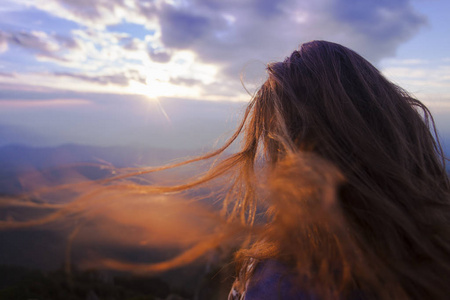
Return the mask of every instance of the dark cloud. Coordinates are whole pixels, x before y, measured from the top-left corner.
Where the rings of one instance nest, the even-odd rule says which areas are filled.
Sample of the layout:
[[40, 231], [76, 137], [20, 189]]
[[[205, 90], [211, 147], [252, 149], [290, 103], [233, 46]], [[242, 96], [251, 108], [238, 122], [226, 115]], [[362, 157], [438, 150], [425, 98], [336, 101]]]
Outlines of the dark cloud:
[[377, 59], [395, 54], [395, 51], [398, 46], [416, 34], [419, 28], [427, 23], [426, 18], [413, 10], [408, 0], [401, 0], [363, 1], [340, 0], [331, 5], [331, 13], [339, 23], [348, 25], [350, 31], [352, 31], [362, 39], [367, 41], [372, 48], [365, 48], [368, 55]]
[[392, 18], [403, 16], [409, 18], [406, 20], [392, 20], [390, 21], [403, 22], [410, 22], [411, 17], [417, 20], [417, 13], [415, 13], [410, 5], [408, 0], [396, 0], [366, 1], [339, 0], [330, 7], [334, 16], [342, 22], [354, 24], [359, 24], [366, 27], [371, 23], [375, 28], [380, 22], [384, 23], [389, 20], [390, 16]]
[[213, 0], [191, 0], [190, 3], [191, 3], [193, 7], [205, 7], [209, 9], [217, 11], [221, 11], [225, 9], [231, 2], [233, 6], [234, 5], [240, 2], [238, 1], [233, 1]]
[[140, 0], [135, 3], [138, 9], [139, 14], [143, 16], [146, 16], [147, 19], [149, 19], [156, 15], [157, 15], [158, 11], [156, 4], [154, 0]]
[[35, 54], [42, 57], [46, 57], [61, 61], [66, 61], [63, 55], [66, 51], [70, 50], [72, 51], [80, 48], [79, 43], [73, 38], [69, 36], [57, 35], [48, 35], [43, 32], [27, 32], [23, 31], [17, 32], [10, 32], [0, 31], [0, 44], [2, 40], [6, 43], [13, 46], [22, 48]]
[[110, 84], [122, 86], [128, 86], [130, 80], [134, 80], [143, 84], [146, 84], [146, 78], [142, 75], [136, 70], [128, 70], [127, 72], [107, 75], [94, 76], [79, 74], [80, 73], [58, 72], [54, 72], [53, 75], [60, 77], [69, 77], [85, 81], [99, 84], [104, 85]]
[[44, 39], [46, 38], [39, 36], [35, 33], [27, 32], [13, 32], [11, 33], [4, 33], [7, 39], [8, 43], [27, 49], [41, 53], [49, 53], [53, 50], [49, 42]]
[[146, 77], [140, 74], [140, 72], [136, 70], [129, 70], [128, 73], [128, 78], [134, 80], [143, 84], [146, 84]]
[[80, 49], [80, 45], [78, 41], [71, 37], [67, 36], [58, 35], [54, 35], [53, 37], [55, 41], [59, 44], [60, 47], [65, 49], [74, 50]]
[[196, 10], [177, 9], [169, 5], [164, 5], [159, 18], [161, 26], [161, 38], [164, 45], [168, 47], [181, 49], [189, 47], [197, 40], [203, 38], [211, 26], [209, 18], [191, 13]]
[[292, 24], [290, 19], [278, 4], [286, 4], [287, 1], [275, 1], [230, 1], [224, 2], [212, 1], [190, 1], [190, 6], [179, 8], [166, 5], [163, 12], [159, 18], [161, 29], [161, 40], [165, 47], [176, 49], [188, 49], [194, 51], [202, 61], [221, 66], [221, 74], [234, 79], [238, 85], [239, 75], [246, 62], [253, 59], [259, 59], [266, 62], [274, 58], [281, 58], [295, 47], [299, 42], [301, 27], [297, 24]]
[[139, 49], [139, 40], [129, 37], [124, 37], [126, 38], [122, 38], [120, 42], [122, 43], [124, 49], [131, 51], [135, 51]]
[[[156, 11], [157, 1], [151, 0], [94, 0], [46, 0], [50, 5], [44, 8], [47, 11], [62, 18], [68, 19], [77, 23], [85, 27], [106, 28], [110, 25], [116, 25], [128, 20], [134, 23], [137, 22], [136, 17], [143, 16], [148, 19], [155, 14]], [[124, 19], [124, 14], [116, 13], [121, 10], [129, 12]], [[34, 6], [38, 9], [43, 9], [37, 5]], [[133, 3], [131, 6], [128, 4]]]
[[256, 11], [262, 16], [268, 18], [282, 14], [284, 12], [280, 9], [280, 5], [285, 1], [263, 0], [257, 0], [259, 1], [254, 1], [254, 6]]
[[114, 11], [117, 6], [125, 7], [125, 1], [121, 0], [99, 0], [95, 1], [87, 0], [58, 0], [58, 2], [65, 8], [69, 10], [77, 17], [94, 21], [98, 21], [104, 19], [104, 15], [114, 15]]
[[341, 43], [355, 50], [376, 64], [383, 58], [394, 55], [397, 48], [403, 43], [412, 38], [425, 23], [425, 18], [413, 9], [408, 0], [359, 1], [343, 0], [325, 1], [308, 2], [288, 0], [278, 1], [255, 1], [241, 2], [237, 1], [221, 2], [198, 1], [191, 1], [190, 11], [202, 12], [201, 18], [198, 14], [194, 17], [209, 26], [202, 31], [190, 33], [196, 38], [188, 39], [189, 43], [182, 41], [178, 43], [179, 35], [186, 30], [174, 30], [175, 26], [184, 26], [187, 31], [197, 26], [197, 22], [175, 25], [177, 21], [169, 22], [161, 22], [162, 41], [168, 47], [178, 48], [185, 46], [197, 53], [200, 59], [221, 65], [223, 73], [229, 77], [237, 79], [245, 66], [251, 60], [259, 60], [265, 62], [282, 59], [300, 44], [313, 39], [323, 39]]
[[164, 50], [157, 50], [150, 48], [148, 50], [149, 57], [150, 57], [152, 61], [160, 63], [164, 63], [169, 62], [172, 56], [168, 51]]

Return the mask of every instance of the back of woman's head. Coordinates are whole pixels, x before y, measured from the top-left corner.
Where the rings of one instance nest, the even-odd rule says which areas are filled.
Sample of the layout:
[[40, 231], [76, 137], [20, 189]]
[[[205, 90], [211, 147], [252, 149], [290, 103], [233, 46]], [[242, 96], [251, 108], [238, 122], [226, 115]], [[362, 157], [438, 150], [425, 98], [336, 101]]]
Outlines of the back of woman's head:
[[[305, 44], [282, 62], [268, 64], [269, 77], [253, 99], [253, 109], [247, 129], [246, 145], [263, 142], [267, 160], [278, 175], [280, 167], [288, 169], [286, 162], [298, 153], [310, 152], [337, 168], [344, 178], [344, 182], [336, 187], [337, 214], [342, 215], [340, 230], [344, 228], [357, 249], [348, 253], [363, 253], [368, 266], [358, 275], [365, 276], [371, 267], [376, 274], [376, 285], [381, 285], [382, 277], [398, 281], [397, 287], [413, 298], [421, 299], [427, 297], [438, 299], [450, 291], [446, 285], [446, 275], [450, 275], [450, 226], [449, 183], [445, 168], [445, 160], [439, 143], [435, 138], [436, 133], [430, 112], [423, 104], [389, 81], [370, 63], [355, 52], [338, 44], [322, 41], [314, 41]], [[307, 260], [305, 253], [298, 255], [298, 248], [286, 240], [278, 240], [281, 255], [290, 256], [298, 260]], [[333, 274], [325, 272], [322, 276], [321, 281], [332, 281]], [[296, 183], [301, 175], [284, 177], [284, 180]], [[277, 185], [276, 193], [281, 194], [284, 186], [288, 189], [293, 184]], [[311, 243], [304, 232], [302, 243]], [[321, 220], [323, 226], [330, 227], [326, 220]], [[343, 259], [353, 260], [348, 256]], [[299, 226], [303, 221], [299, 218]]]
[[300, 51], [295, 51], [283, 62], [270, 64], [268, 68], [269, 78], [256, 96], [255, 110], [267, 149], [269, 156], [275, 161], [287, 150], [312, 151], [333, 162], [347, 175], [362, 177], [368, 172], [373, 176], [382, 174], [382, 178], [391, 177], [421, 177], [439, 185], [442, 184], [443, 163], [441, 150], [430, 131], [430, 114], [426, 107], [397, 86], [385, 79], [376, 68], [358, 54], [349, 49], [337, 44], [321, 41], [315, 41], [301, 45]]

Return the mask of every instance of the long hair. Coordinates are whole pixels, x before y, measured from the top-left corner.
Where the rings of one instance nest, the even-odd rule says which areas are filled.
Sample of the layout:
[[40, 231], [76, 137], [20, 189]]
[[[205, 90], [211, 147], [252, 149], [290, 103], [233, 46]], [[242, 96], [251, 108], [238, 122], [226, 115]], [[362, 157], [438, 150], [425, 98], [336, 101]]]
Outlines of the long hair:
[[[328, 298], [359, 287], [383, 298], [444, 299], [450, 292], [448, 281], [450, 274], [450, 231], [449, 182], [445, 167], [445, 158], [438, 140], [431, 114], [423, 104], [383, 77], [377, 69], [355, 52], [338, 44], [321, 41], [315, 41], [305, 44], [282, 62], [270, 64], [268, 68], [269, 77], [258, 92], [254, 100], [254, 113], [251, 117], [247, 134], [253, 142], [263, 141], [268, 163], [274, 166], [272, 190], [272, 203], [278, 211], [274, 215], [271, 231], [265, 239], [276, 245], [274, 253], [261, 255], [265, 258], [275, 255], [295, 262], [300, 274], [305, 274], [309, 284]], [[333, 205], [321, 206], [320, 213], [311, 209], [311, 203], [305, 200], [323, 197], [323, 191], [334, 187], [335, 193]], [[299, 158], [306, 153], [313, 154], [328, 162], [329, 167], [316, 168], [312, 174], [304, 159], [299, 164]], [[340, 174], [344, 180], [323, 180], [305, 184], [305, 176], [331, 173]], [[257, 256], [266, 243], [261, 243], [240, 256]], [[302, 191], [301, 186], [311, 188], [309, 193]], [[310, 191], [322, 191], [318, 197]]]
[[[227, 187], [223, 200], [222, 216], [226, 218], [221, 232], [191, 248], [181, 255], [164, 264], [141, 266], [140, 271], [163, 270], [192, 261], [214, 247], [250, 233], [252, 238], [242, 237], [243, 245], [235, 258], [243, 280], [252, 276], [252, 268], [247, 268], [253, 259], [275, 259], [285, 263], [296, 275], [299, 285], [324, 298], [350, 295], [354, 291], [363, 291], [366, 298], [401, 299], [443, 299], [450, 294], [450, 231], [449, 182], [445, 167], [445, 160], [430, 112], [423, 104], [389, 81], [370, 63], [352, 50], [332, 42], [315, 41], [304, 44], [283, 61], [267, 65], [268, 78], [250, 101], [240, 124], [230, 139], [219, 149], [193, 159], [163, 167], [129, 173], [97, 182], [106, 185], [102, 189], [113, 195], [115, 191], [135, 192], [140, 195], [191, 190], [220, 178], [226, 178]], [[208, 172], [189, 182], [171, 186], [145, 186], [131, 182], [121, 183], [122, 179], [219, 157], [242, 135], [241, 149], [225, 158], [217, 159]], [[78, 209], [81, 201], [88, 201], [94, 191], [71, 206], [43, 219], [26, 223], [2, 223], [2, 228], [12, 228], [48, 222], [67, 214], [71, 207]], [[131, 264], [114, 264], [118, 268], [131, 270], [137, 267]]]

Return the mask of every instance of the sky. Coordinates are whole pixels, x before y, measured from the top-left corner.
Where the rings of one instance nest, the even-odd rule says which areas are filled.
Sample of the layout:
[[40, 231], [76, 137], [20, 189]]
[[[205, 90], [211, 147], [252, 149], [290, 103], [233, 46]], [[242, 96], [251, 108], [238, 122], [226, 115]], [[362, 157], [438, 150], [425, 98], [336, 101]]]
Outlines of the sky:
[[380, 69], [389, 79], [410, 91], [429, 106], [436, 118], [441, 135], [450, 136], [450, 22], [448, 16], [450, 0], [317, 0], [313, 1], [283, 0], [0, 0], [0, 146], [15, 143], [41, 147], [73, 143], [103, 146], [122, 145], [183, 149], [210, 147], [230, 134], [251, 94], [265, 80], [265, 63], [282, 60], [304, 42], [319, 39], [340, 43], [358, 52]]

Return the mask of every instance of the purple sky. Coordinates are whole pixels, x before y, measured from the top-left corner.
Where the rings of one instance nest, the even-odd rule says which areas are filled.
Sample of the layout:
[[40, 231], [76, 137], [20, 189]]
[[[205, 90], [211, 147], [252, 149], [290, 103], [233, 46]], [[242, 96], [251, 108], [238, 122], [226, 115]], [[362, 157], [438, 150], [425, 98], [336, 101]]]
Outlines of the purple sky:
[[0, 144], [17, 143], [39, 146], [79, 143], [93, 145], [128, 145], [192, 149], [212, 146], [215, 141], [234, 128], [240, 111], [250, 97], [242, 86], [240, 77], [251, 92], [265, 79], [265, 63], [282, 59], [304, 42], [314, 39], [323, 39], [341, 43], [357, 51], [376, 65], [392, 80], [404, 87], [428, 104], [436, 116], [440, 130], [445, 135], [450, 134], [450, 23], [447, 15], [450, 10], [450, 2], [445, 0], [319, 0], [313, 1], [273, 0], [191, 0], [177, 1], [153, 0], [3, 0], [0, 9]]

